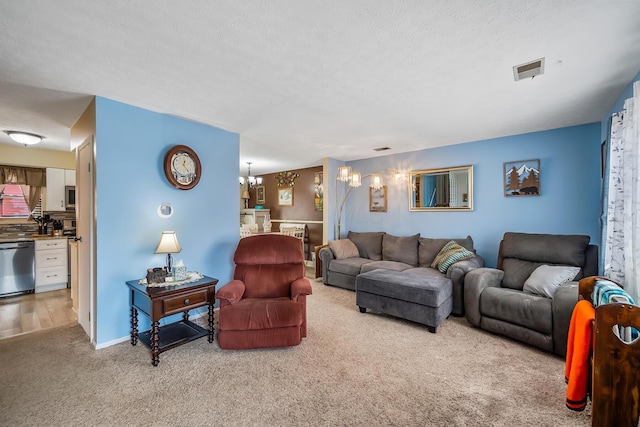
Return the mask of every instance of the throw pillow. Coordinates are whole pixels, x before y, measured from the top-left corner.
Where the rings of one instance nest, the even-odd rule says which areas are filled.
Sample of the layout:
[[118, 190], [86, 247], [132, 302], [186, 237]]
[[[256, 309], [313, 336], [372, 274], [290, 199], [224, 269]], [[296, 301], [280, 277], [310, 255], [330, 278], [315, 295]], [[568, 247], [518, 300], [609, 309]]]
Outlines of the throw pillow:
[[466, 249], [453, 240], [452, 240], [445, 244], [442, 248], [430, 266], [433, 268], [437, 268], [440, 272], [445, 273], [450, 266], [456, 262], [471, 258], [475, 256], [474, 253]]
[[580, 271], [580, 267], [568, 266], [560, 266], [542, 265], [537, 267], [525, 282], [523, 288], [524, 291], [543, 296], [551, 299], [559, 286], [563, 283], [573, 280]]
[[358, 249], [352, 241], [348, 239], [343, 239], [339, 240], [333, 240], [328, 242], [330, 248], [334, 255], [336, 259], [342, 259], [355, 257], [359, 257]]

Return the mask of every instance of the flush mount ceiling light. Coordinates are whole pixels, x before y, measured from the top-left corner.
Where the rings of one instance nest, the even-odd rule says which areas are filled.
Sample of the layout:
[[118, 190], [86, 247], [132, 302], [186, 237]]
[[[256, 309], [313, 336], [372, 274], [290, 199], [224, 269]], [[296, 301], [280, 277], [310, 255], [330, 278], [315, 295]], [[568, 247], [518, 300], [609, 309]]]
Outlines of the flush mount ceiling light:
[[33, 145], [37, 144], [42, 141], [43, 137], [39, 135], [31, 133], [16, 131], [4, 131], [12, 140], [21, 144], [28, 145]]

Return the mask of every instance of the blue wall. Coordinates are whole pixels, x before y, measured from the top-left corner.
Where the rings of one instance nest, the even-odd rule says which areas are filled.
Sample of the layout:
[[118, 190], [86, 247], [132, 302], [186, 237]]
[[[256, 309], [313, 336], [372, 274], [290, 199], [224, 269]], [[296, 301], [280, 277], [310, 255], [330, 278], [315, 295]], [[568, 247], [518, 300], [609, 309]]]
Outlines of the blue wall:
[[[183, 251], [173, 256], [175, 260], [182, 259], [190, 271], [196, 271], [219, 279], [220, 286], [228, 281], [232, 274], [232, 255], [239, 238], [237, 230], [239, 211], [237, 178], [239, 174], [239, 135], [208, 126], [161, 114], [98, 97], [96, 103], [97, 278], [97, 345], [126, 337], [130, 332], [129, 298], [125, 281], [144, 277], [147, 268], [165, 265], [165, 255], [154, 254], [162, 231], [175, 230]], [[203, 168], [201, 179], [195, 188], [185, 191], [174, 189], [166, 180], [163, 169], [163, 157], [170, 147], [179, 144], [189, 145], [198, 154]], [[157, 207], [163, 202], [170, 202], [174, 208], [173, 216], [164, 220], [157, 215]], [[140, 330], [148, 329], [149, 321], [141, 314]]]
[[622, 111], [625, 100], [633, 97], [633, 85], [635, 81], [640, 81], [640, 72], [635, 77], [625, 89], [616, 102], [612, 107], [607, 114], [603, 119], [601, 125], [601, 142], [608, 139], [609, 123], [611, 116], [615, 113]]
[[[591, 242], [599, 245], [600, 173], [600, 123], [584, 125], [480, 141], [355, 161], [346, 163], [363, 175], [386, 169], [399, 169], [406, 171], [469, 165], [474, 165], [474, 210], [470, 212], [409, 212], [408, 180], [401, 185], [396, 185], [388, 174], [384, 176], [388, 191], [388, 209], [386, 213], [372, 213], [368, 211], [368, 178], [363, 180], [363, 186], [352, 190], [346, 201], [342, 231], [343, 237], [348, 230], [359, 231], [381, 230], [396, 235], [407, 235], [419, 233], [423, 236], [448, 238], [472, 236], [478, 253], [485, 258], [487, 266], [495, 267], [497, 260], [498, 244], [506, 231], [563, 234], [585, 234], [591, 236]], [[541, 192], [539, 196], [507, 198], [503, 194], [503, 162], [540, 158], [541, 180]]]

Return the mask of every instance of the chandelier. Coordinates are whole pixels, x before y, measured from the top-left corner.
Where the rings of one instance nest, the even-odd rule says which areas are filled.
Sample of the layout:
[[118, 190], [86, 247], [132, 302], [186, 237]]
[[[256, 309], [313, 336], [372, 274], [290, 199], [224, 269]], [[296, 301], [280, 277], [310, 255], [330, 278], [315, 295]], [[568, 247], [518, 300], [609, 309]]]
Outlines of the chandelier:
[[240, 176], [239, 179], [240, 185], [245, 185], [243, 184], [247, 183], [250, 189], [257, 185], [262, 185], [262, 177], [257, 177], [257, 178], [251, 175], [250, 166], [253, 162], [247, 162], [248, 166], [248, 173], [246, 177]]

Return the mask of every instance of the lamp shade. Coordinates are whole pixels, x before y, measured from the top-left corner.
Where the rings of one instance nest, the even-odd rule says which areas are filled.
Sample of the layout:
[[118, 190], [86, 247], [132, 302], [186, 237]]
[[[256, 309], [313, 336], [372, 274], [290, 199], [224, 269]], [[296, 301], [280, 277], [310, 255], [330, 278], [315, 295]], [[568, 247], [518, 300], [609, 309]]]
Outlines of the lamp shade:
[[155, 253], [160, 254], [164, 253], [166, 254], [173, 253], [177, 253], [181, 252], [181, 247], [179, 243], [176, 235], [174, 231], [163, 231], [162, 234], [161, 239], [156, 249]]
[[241, 195], [241, 198], [244, 199], [249, 199], [250, 197], [249, 192], [246, 190], [244, 190]]

